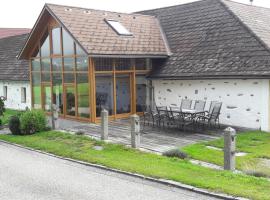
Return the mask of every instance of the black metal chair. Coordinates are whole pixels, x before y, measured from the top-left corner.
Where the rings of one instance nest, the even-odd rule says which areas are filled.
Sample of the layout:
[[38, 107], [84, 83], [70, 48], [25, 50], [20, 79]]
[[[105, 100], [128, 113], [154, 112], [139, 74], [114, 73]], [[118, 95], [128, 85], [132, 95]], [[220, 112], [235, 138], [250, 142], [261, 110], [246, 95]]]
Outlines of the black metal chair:
[[194, 110], [199, 111], [204, 111], [205, 107], [206, 101], [198, 100], [196, 100], [194, 106]]
[[172, 125], [172, 119], [170, 115], [170, 113], [167, 107], [168, 106], [156, 106], [157, 111], [158, 115], [158, 126], [161, 126], [161, 122], [163, 126], [164, 129], [165, 125], [168, 126]]
[[181, 110], [184, 109], [191, 109], [192, 101], [193, 100], [187, 99], [182, 99], [180, 108]]
[[196, 124], [203, 124], [203, 126], [208, 125], [206, 126], [211, 127], [212, 123], [214, 123], [215, 127], [218, 123], [219, 129], [220, 127], [219, 118], [220, 112], [222, 105], [222, 103], [220, 102], [215, 102], [212, 107], [210, 106], [211, 109], [208, 110], [211, 111], [208, 115], [203, 116], [203, 115], [197, 117], [196, 120]]
[[144, 127], [147, 122], [148, 126], [149, 126], [151, 121], [153, 127], [154, 125], [155, 127], [156, 122], [157, 124], [158, 118], [158, 113], [153, 110], [152, 110], [151, 106], [146, 106], [144, 107], [143, 118], [143, 123]]

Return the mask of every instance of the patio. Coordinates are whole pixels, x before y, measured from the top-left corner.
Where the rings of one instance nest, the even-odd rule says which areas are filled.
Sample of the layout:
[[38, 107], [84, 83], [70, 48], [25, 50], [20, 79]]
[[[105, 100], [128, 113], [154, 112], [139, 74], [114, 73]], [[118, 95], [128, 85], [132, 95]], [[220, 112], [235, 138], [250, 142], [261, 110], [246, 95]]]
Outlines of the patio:
[[[149, 151], [157, 153], [161, 153], [174, 148], [181, 147], [191, 144], [203, 141], [209, 141], [218, 138], [222, 136], [222, 130], [208, 131], [203, 132], [205, 133], [193, 132], [185, 132], [174, 129], [165, 129], [149, 126], [141, 126], [141, 149], [145, 151]], [[118, 143], [130, 146], [130, 124], [128, 119], [120, 119], [122, 120], [110, 121], [109, 124], [109, 141], [114, 143]], [[67, 119], [59, 119], [59, 129], [72, 132], [81, 132], [94, 138], [99, 139], [100, 137], [101, 128], [99, 124], [87, 123], [80, 122], [76, 121], [72, 121]]]

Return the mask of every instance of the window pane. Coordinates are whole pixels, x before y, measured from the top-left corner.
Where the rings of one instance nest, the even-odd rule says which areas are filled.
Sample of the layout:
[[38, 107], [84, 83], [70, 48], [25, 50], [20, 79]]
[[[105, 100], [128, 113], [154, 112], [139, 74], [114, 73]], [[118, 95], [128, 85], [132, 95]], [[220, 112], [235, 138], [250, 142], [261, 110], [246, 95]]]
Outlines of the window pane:
[[41, 60], [42, 64], [42, 71], [50, 71], [50, 59], [43, 59]]
[[53, 76], [53, 104], [55, 104], [59, 110], [59, 113], [63, 114], [63, 95], [62, 78], [62, 74], [60, 73], [54, 73]]
[[96, 77], [96, 116], [99, 117], [100, 117], [101, 113], [101, 111], [103, 108], [107, 110], [109, 113], [109, 115], [112, 115], [113, 111], [113, 82], [112, 75], [103, 75], [97, 74]]
[[147, 103], [146, 105], [146, 98], [147, 100], [146, 95], [147, 89], [145, 76], [136, 76], [136, 111], [139, 112], [143, 112], [146, 107]]
[[148, 59], [142, 58], [138, 59], [135, 59], [135, 66], [136, 70], [145, 70], [149, 69], [149, 63]]
[[90, 116], [89, 99], [89, 89], [88, 78], [88, 74], [84, 73], [78, 73], [77, 76], [77, 89], [78, 107], [78, 116], [80, 117], [89, 118]]
[[43, 87], [43, 94], [44, 100], [43, 98], [44, 102], [44, 110], [50, 112], [51, 110], [51, 87], [46, 85], [46, 86]]
[[40, 60], [39, 59], [36, 59], [32, 60], [32, 71], [40, 71]]
[[41, 56], [44, 57], [49, 57], [50, 55], [50, 45], [48, 32], [46, 32], [41, 40]]
[[74, 43], [72, 38], [63, 28], [63, 52], [64, 56], [68, 55], [72, 55], [75, 54], [74, 51]]
[[67, 71], [74, 71], [74, 58], [64, 58], [64, 70]]
[[64, 82], [67, 83], [74, 83], [74, 73], [64, 73]]
[[77, 71], [88, 71], [88, 58], [86, 57], [77, 57], [76, 60], [77, 67]]
[[131, 105], [130, 90], [130, 76], [128, 75], [116, 75], [116, 113], [119, 114], [126, 113], [130, 113], [131, 109]]
[[98, 71], [112, 71], [113, 69], [113, 59], [107, 58], [95, 58], [94, 60], [95, 70]]
[[115, 69], [118, 70], [128, 70], [132, 69], [131, 60], [132, 59], [128, 59], [120, 58], [121, 59], [116, 59], [115, 62]]
[[54, 28], [52, 31], [52, 36], [53, 50], [52, 48], [53, 54], [61, 54], [61, 45], [60, 38], [61, 30], [58, 26], [58, 28]]
[[72, 86], [67, 86], [65, 90], [66, 92], [66, 114], [71, 116], [75, 116], [76, 115], [75, 106], [75, 88]]
[[37, 109], [40, 109], [41, 107], [41, 86], [40, 73], [32, 73], [32, 85], [33, 89], [32, 87], [33, 95], [33, 107]]
[[53, 58], [52, 61], [52, 70], [55, 71], [62, 71], [62, 58]]
[[76, 55], [86, 55], [86, 54], [80, 46], [76, 43], [75, 42], [76, 46]]
[[51, 73], [43, 72], [42, 73], [42, 82], [50, 82], [51, 81], [50, 74]]

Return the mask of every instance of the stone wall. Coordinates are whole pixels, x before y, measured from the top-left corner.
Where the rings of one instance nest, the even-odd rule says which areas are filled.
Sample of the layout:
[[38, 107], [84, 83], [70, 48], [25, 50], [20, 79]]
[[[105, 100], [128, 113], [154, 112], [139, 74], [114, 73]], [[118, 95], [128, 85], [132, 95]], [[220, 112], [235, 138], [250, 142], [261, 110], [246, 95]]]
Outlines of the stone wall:
[[211, 101], [215, 100], [223, 102], [220, 118], [220, 122], [224, 124], [258, 129], [269, 130], [269, 122], [268, 118], [269, 112], [269, 80], [154, 80], [153, 83], [155, 94], [155, 99], [156, 105], [180, 106], [181, 102], [181, 99], [186, 98], [194, 100], [206, 100], [206, 109], [208, 109]]
[[[26, 107], [31, 108], [31, 99], [30, 86], [29, 82], [24, 82], [6, 81], [1, 81], [0, 84], [0, 96], [4, 96], [4, 86], [7, 86], [7, 99], [5, 102], [6, 109], [7, 108], [19, 110], [24, 110]], [[26, 102], [24, 103], [22, 103], [22, 98], [21, 93], [22, 95], [21, 88], [24, 87], [26, 88]]]

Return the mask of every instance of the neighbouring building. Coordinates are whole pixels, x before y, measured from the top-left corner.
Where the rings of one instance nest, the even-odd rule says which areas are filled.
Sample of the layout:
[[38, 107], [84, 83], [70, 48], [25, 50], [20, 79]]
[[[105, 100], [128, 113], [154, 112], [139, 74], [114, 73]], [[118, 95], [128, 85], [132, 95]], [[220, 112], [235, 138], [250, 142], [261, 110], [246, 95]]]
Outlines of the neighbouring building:
[[19, 54], [20, 50], [24, 44], [30, 30], [31, 29], [5, 28], [0, 28], [0, 96], [4, 96], [6, 98], [5, 105], [8, 108], [12, 109], [23, 110], [27, 107], [30, 108], [31, 106], [31, 92], [29, 80], [29, 62], [25, 60], [18, 60], [17, 55]]
[[270, 19], [270, 9], [247, 5], [225, 0], [203, 0], [186, 4], [128, 14], [49, 4], [45, 5], [27, 40], [20, 53], [18, 58], [29, 60], [32, 98], [32, 107], [41, 108], [50, 113], [51, 103], [57, 104], [62, 117], [92, 122], [98, 122], [102, 108], [107, 108], [112, 119], [127, 117], [131, 114], [140, 113], [145, 105], [156, 105], [179, 106], [182, 99], [187, 98], [195, 100], [207, 100], [209, 106], [210, 101], [217, 100], [223, 102], [220, 119], [221, 123], [231, 125], [266, 130], [270, 130], [270, 28], [268, 24]]

